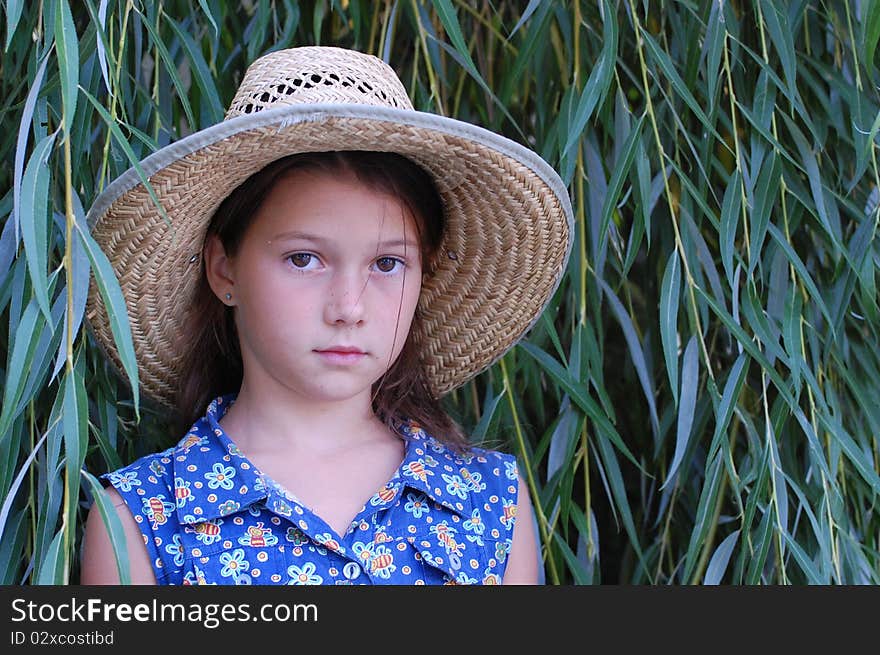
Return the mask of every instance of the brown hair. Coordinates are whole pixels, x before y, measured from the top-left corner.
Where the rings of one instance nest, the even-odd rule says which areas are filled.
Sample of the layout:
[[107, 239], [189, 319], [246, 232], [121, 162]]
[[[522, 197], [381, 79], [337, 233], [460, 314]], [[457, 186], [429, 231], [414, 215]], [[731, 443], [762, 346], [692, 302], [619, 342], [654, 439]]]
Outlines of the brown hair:
[[[398, 198], [413, 216], [419, 233], [423, 270], [430, 270], [430, 263], [441, 242], [443, 226], [443, 205], [430, 176], [412, 161], [395, 153], [364, 151], [335, 151], [295, 154], [275, 161], [248, 178], [223, 201], [212, 218], [205, 237], [216, 235], [230, 257], [236, 253], [258, 209], [278, 179], [292, 170], [322, 171], [334, 174], [350, 171], [365, 185]], [[185, 353], [177, 391], [178, 418], [175, 433], [182, 434], [203, 414], [208, 403], [220, 395], [240, 390], [243, 373], [241, 356], [232, 308], [220, 302], [209, 286], [202, 261], [202, 274], [191, 305], [186, 333], [182, 335]], [[431, 392], [418, 347], [413, 336], [420, 320], [420, 312], [416, 309], [411, 328], [400, 354], [383, 376], [373, 386], [373, 411], [391, 430], [407, 419], [415, 421], [424, 430], [457, 451], [467, 450], [468, 441], [461, 428], [447, 413]]]

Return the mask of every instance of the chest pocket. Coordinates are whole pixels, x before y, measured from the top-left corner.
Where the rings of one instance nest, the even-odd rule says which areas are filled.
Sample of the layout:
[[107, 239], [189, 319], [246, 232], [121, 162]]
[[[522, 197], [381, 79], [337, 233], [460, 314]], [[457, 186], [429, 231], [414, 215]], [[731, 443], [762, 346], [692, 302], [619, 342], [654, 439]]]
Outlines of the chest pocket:
[[183, 583], [197, 585], [214, 584], [225, 585], [276, 584], [287, 581], [283, 576], [274, 575], [279, 571], [280, 562], [278, 528], [273, 525], [268, 526], [264, 523], [245, 513], [245, 520], [238, 525], [234, 516], [208, 520], [192, 524], [184, 524], [180, 534], [183, 565]]
[[196, 585], [273, 585], [290, 583], [290, 577], [284, 574], [284, 561], [277, 548], [261, 549], [240, 546], [217, 551], [209, 555], [186, 558], [183, 569], [183, 584]]
[[458, 541], [454, 537], [438, 539], [436, 534], [424, 537], [410, 536], [405, 538], [416, 552], [416, 560], [422, 568], [423, 579], [427, 585], [438, 584], [482, 584], [487, 565], [485, 547], [475, 543]]
[[[494, 544], [490, 544], [473, 530], [465, 528], [465, 520], [450, 509], [432, 502], [429, 513], [424, 511], [417, 513], [399, 504], [390, 512], [380, 529], [387, 539], [395, 542], [395, 548], [402, 550], [402, 542], [406, 543], [413, 570], [413, 580], [423, 580], [426, 585], [451, 584], [482, 584], [490, 565], [489, 552], [494, 553]], [[406, 497], [410, 505], [422, 502], [426, 507], [429, 502], [422, 494], [411, 494]]]

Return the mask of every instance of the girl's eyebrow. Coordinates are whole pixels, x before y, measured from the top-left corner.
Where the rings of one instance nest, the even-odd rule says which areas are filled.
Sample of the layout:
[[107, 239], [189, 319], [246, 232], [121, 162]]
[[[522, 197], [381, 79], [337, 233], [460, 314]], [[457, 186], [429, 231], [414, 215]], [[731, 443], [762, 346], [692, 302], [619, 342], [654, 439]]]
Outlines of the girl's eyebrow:
[[[270, 240], [274, 241], [293, 240], [297, 239], [309, 241], [320, 244], [325, 244], [333, 240], [327, 238], [299, 231], [288, 231], [276, 235]], [[377, 244], [380, 248], [387, 248], [401, 245], [414, 248], [418, 248], [418, 243], [409, 239], [391, 239], [393, 240], [384, 241]]]

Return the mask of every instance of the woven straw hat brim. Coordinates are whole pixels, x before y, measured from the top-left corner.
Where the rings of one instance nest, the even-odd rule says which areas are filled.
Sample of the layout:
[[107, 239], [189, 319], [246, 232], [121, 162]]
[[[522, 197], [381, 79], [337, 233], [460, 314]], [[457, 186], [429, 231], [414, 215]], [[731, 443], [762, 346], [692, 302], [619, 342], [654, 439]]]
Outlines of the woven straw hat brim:
[[[205, 232], [215, 210], [226, 196], [252, 174], [276, 159], [295, 153], [338, 150], [390, 151], [406, 156], [430, 173], [444, 204], [445, 228], [442, 246], [423, 285], [419, 303], [421, 330], [415, 334], [434, 394], [440, 397], [492, 365], [533, 326], [561, 281], [573, 242], [573, 214], [567, 190], [556, 172], [534, 152], [506, 138], [472, 124], [424, 112], [347, 104], [287, 105], [226, 120], [161, 149], [140, 163], [168, 218], [162, 216], [134, 167], [114, 181], [97, 199], [86, 216], [93, 235], [112, 264], [127, 303], [142, 392], [171, 408], [182, 354], [181, 332], [189, 317], [190, 302], [202, 271], [201, 254]], [[105, 308], [92, 279], [87, 309], [87, 324], [117, 370], [126, 380]]]

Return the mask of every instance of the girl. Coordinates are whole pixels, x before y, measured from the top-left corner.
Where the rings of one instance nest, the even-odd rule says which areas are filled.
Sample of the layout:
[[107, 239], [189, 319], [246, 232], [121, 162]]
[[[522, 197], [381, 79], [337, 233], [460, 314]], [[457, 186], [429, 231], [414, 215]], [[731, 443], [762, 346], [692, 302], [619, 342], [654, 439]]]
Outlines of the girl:
[[[440, 398], [496, 361], [533, 325], [558, 285], [570, 251], [572, 216], [567, 194], [556, 173], [532, 151], [473, 125], [413, 110], [402, 84], [391, 69], [375, 57], [336, 48], [312, 47], [273, 52], [251, 64], [223, 122], [171, 145], [141, 162], [151, 189], [133, 169], [110, 185], [88, 213], [93, 233], [113, 264], [126, 297], [143, 391], [179, 414], [187, 433], [176, 446], [104, 476], [111, 485], [105, 492], [121, 518], [133, 583], [145, 584], [533, 584], [538, 581], [539, 557], [528, 492], [512, 455], [473, 447], [440, 405]], [[119, 583], [113, 545], [96, 507], [87, 520], [81, 583]], [[93, 288], [88, 313], [91, 329], [113, 363], [121, 369], [106, 310]]]

